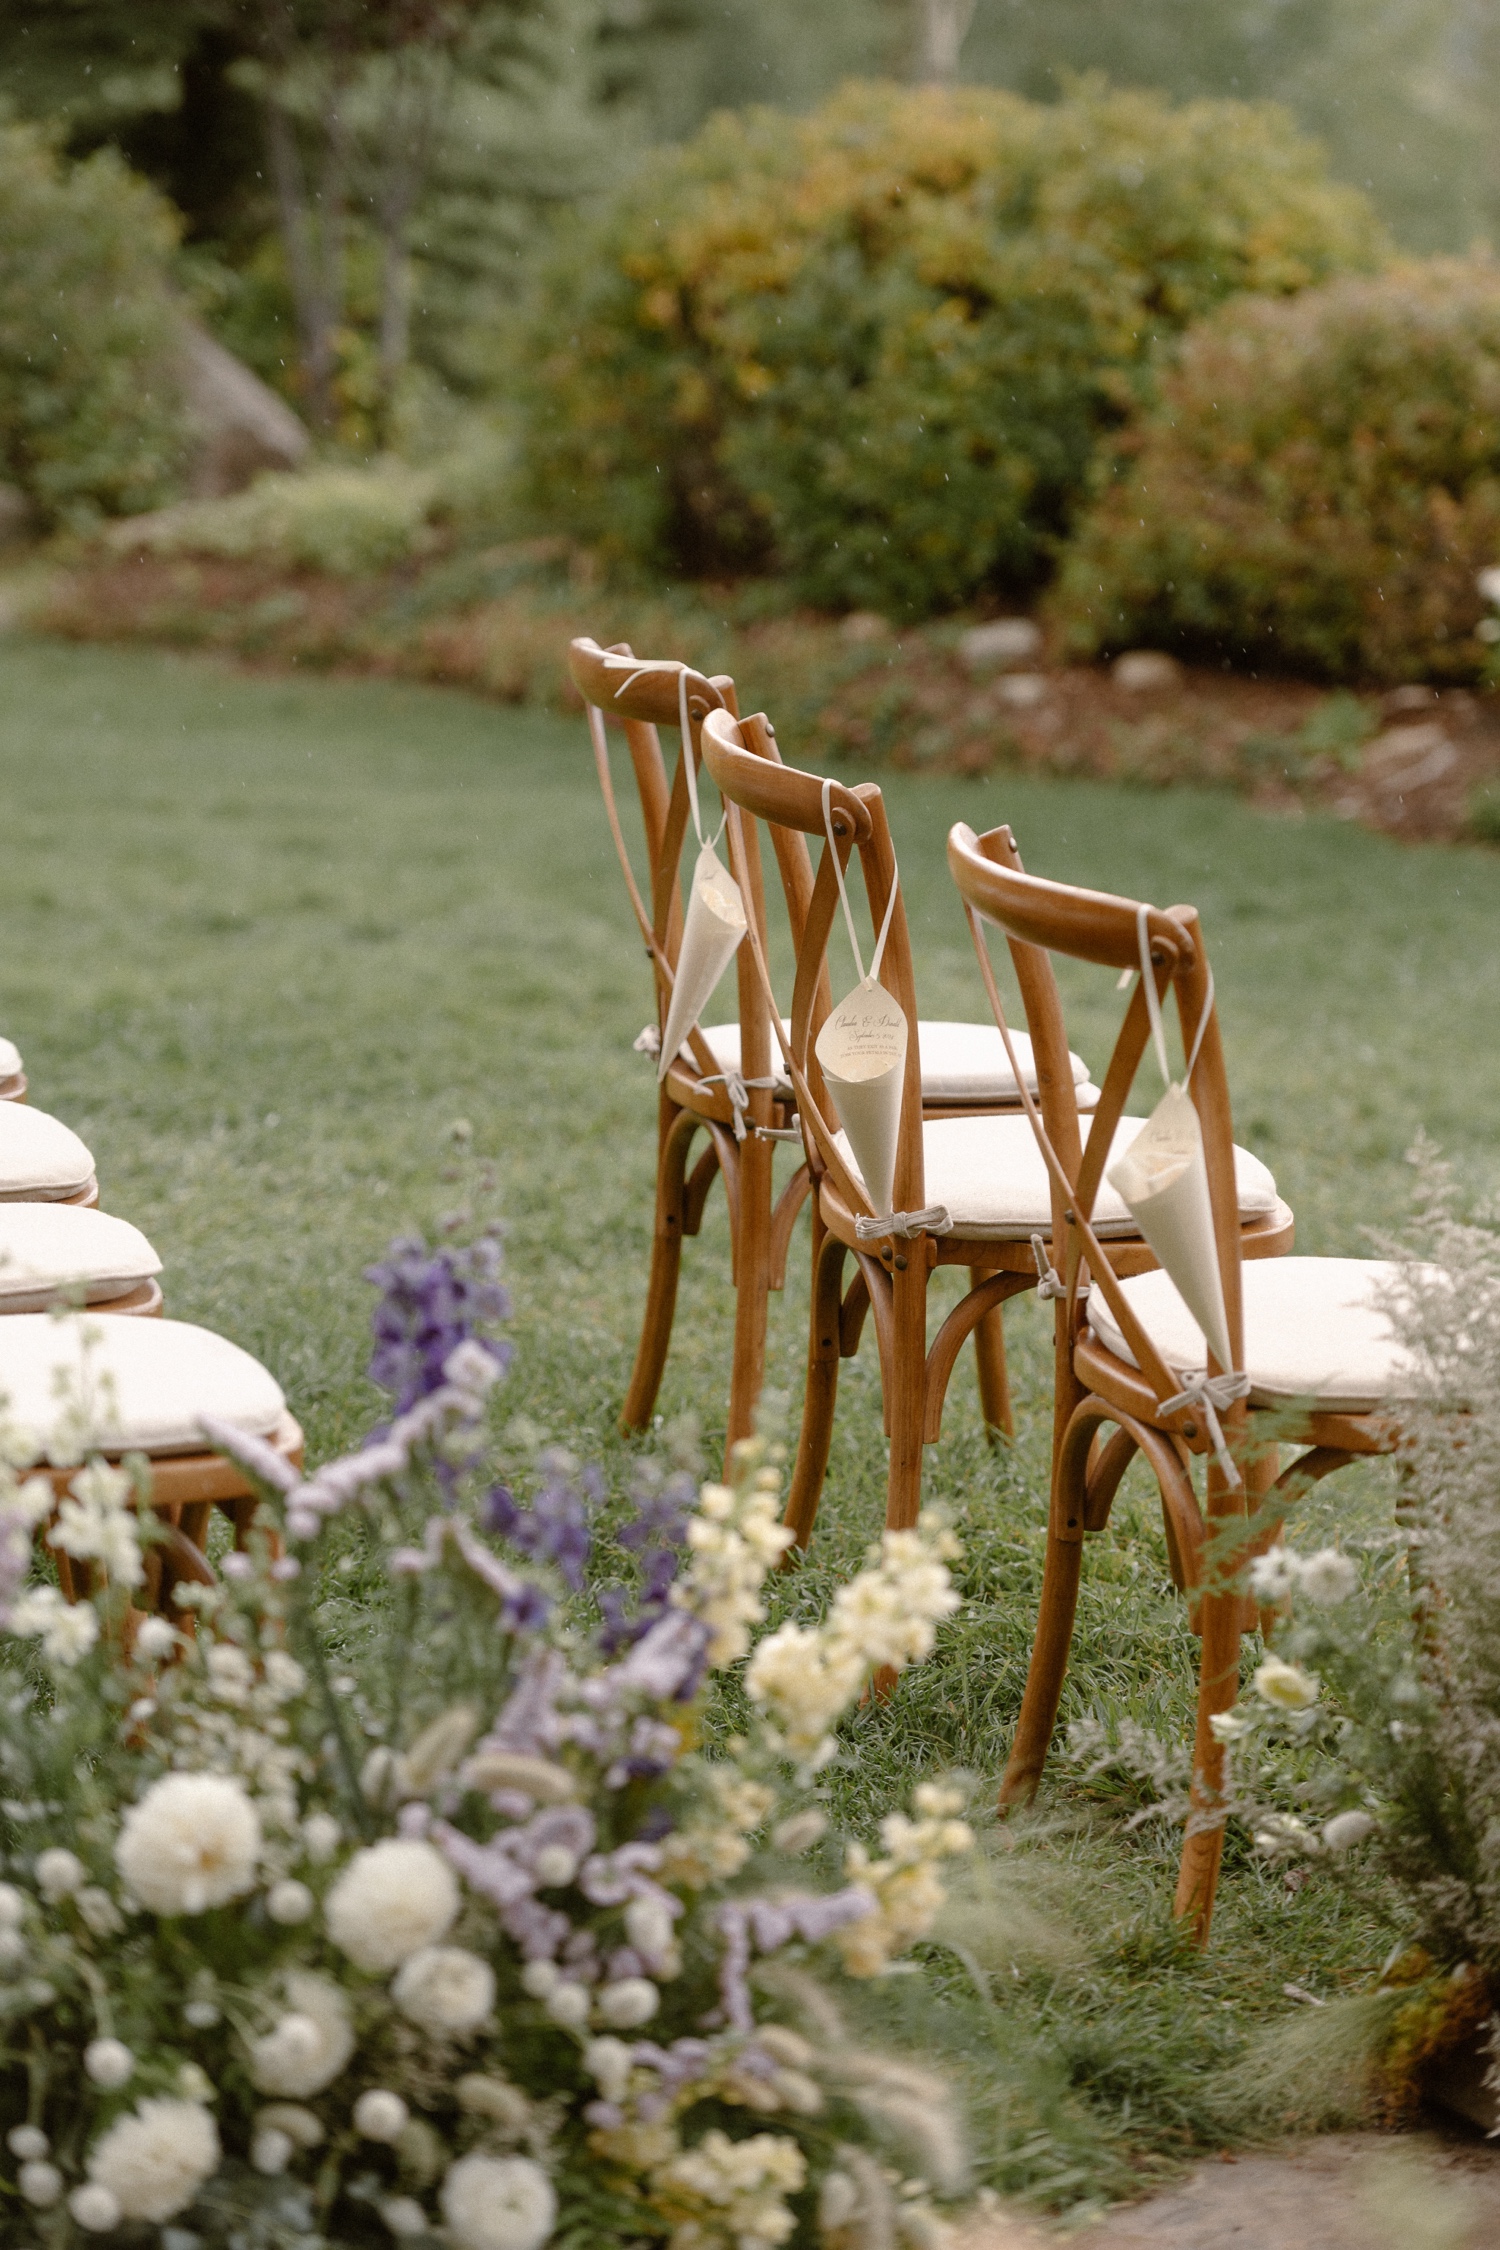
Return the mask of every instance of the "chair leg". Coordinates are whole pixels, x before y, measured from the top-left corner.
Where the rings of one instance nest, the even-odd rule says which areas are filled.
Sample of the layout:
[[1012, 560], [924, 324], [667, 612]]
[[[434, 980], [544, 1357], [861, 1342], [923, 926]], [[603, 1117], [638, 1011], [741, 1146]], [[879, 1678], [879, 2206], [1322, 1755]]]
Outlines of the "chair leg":
[[[981, 1407], [987, 1430], [993, 1436], [1001, 1433], [1007, 1438], [1014, 1438], [1014, 1422], [1010, 1394], [1002, 1307], [997, 1305], [982, 1316], [973, 1332]], [[984, 1277], [982, 1269], [969, 1268], [971, 1287], [977, 1286]]]
[[1048, 1536], [1036, 1632], [1016, 1731], [998, 1794], [1000, 1807], [1030, 1803], [1037, 1791], [1052, 1738], [1070, 1650], [1081, 1576], [1082, 1544], [1081, 1532], [1063, 1533], [1051, 1527]]
[[736, 1442], [753, 1434], [756, 1409], [763, 1389], [772, 1249], [772, 1143], [751, 1135], [740, 1147], [735, 1272], [736, 1301], [733, 1363], [726, 1440], [726, 1461]]
[[816, 1517], [830, 1451], [837, 1392], [840, 1355], [840, 1319], [845, 1248], [823, 1225], [814, 1193], [812, 1204], [813, 1254], [806, 1392], [796, 1457], [784, 1519], [794, 1534], [794, 1546], [786, 1551], [785, 1562], [807, 1548]]
[[[1221, 1578], [1203, 1593], [1199, 1692], [1194, 1744], [1192, 1798], [1174, 1905], [1176, 1917], [1189, 1922], [1199, 1946], [1208, 1942], [1224, 1840], [1224, 1824], [1220, 1807], [1225, 1761], [1225, 1747], [1215, 1738], [1211, 1720], [1232, 1708], [1237, 1696], [1244, 1598], [1235, 1582], [1223, 1583]], [[1210, 1459], [1207, 1469], [1208, 1516], [1214, 1524], [1243, 1510], [1243, 1495], [1227, 1487], [1216, 1461]]]
[[890, 1363], [883, 1369], [890, 1451], [888, 1477], [886, 1529], [905, 1530], [915, 1525], [920, 1509], [924, 1443], [926, 1358], [927, 1243], [921, 1239], [911, 1244], [893, 1273]]
[[646, 1304], [633, 1373], [621, 1414], [622, 1429], [645, 1430], [650, 1425], [670, 1345], [681, 1262], [686, 1164], [690, 1134], [674, 1130], [683, 1113], [663, 1089], [659, 1107], [659, 1150], [652, 1257]]

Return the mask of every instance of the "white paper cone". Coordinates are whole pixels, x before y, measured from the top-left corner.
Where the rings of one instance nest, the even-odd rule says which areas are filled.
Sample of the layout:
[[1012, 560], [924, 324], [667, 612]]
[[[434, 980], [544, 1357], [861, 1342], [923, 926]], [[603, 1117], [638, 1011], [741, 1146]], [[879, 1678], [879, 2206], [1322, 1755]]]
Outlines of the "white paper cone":
[[693, 877], [670, 1004], [659, 1055], [658, 1082], [664, 1079], [742, 940], [748, 925], [737, 883], [720, 862], [712, 844], [702, 846]]
[[908, 1032], [907, 1020], [895, 998], [871, 976], [853, 991], [826, 1019], [816, 1042], [816, 1055], [875, 1213], [881, 1216], [891, 1212]]
[[1108, 1172], [1109, 1184], [1121, 1195], [1145, 1238], [1197, 1322], [1222, 1370], [1233, 1369], [1199, 1117], [1185, 1089], [1172, 1085], [1164, 1095], [1139, 1135]]

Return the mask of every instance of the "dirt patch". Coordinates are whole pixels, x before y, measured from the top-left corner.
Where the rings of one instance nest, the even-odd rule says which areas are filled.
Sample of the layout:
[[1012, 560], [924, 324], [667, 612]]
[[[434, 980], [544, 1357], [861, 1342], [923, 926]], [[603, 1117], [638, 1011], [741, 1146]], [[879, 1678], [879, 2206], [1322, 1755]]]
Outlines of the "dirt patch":
[[[1500, 2241], [1500, 2155], [1482, 2140], [1433, 2133], [1402, 2136], [1363, 2134], [1320, 2137], [1278, 2149], [1209, 2161], [1177, 2187], [1136, 2206], [1117, 2208], [1071, 2239], [1085, 2250], [1493, 2250]], [[1008, 2212], [973, 2220], [961, 2233], [956, 2250], [1057, 2250], [1058, 2234]]]

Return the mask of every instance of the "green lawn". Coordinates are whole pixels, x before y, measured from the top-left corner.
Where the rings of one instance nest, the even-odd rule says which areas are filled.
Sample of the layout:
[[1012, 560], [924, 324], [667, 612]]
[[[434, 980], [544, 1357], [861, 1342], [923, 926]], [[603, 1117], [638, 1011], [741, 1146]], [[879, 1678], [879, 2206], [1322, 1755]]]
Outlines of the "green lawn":
[[[105, 1207], [143, 1225], [164, 1257], [169, 1311], [222, 1328], [276, 1369], [319, 1457], [357, 1436], [376, 1403], [362, 1378], [369, 1295], [357, 1276], [393, 1233], [443, 1210], [449, 1126], [464, 1117], [499, 1168], [517, 1310], [512, 1402], [584, 1454], [619, 1463], [614, 1417], [630, 1366], [649, 1239], [653, 1074], [630, 1045], [648, 1009], [648, 980], [608, 842], [582, 725], [410, 687], [242, 677], [193, 660], [0, 642], [0, 759], [8, 837], [0, 1027], [23, 1047], [35, 1101], [74, 1124], [96, 1153]], [[970, 781], [888, 777], [925, 1014], [977, 1015], [983, 1002], [942, 855], [949, 823], [1012, 821], [1033, 869], [1202, 909], [1216, 970], [1241, 1136], [1273, 1164], [1308, 1249], [1358, 1251], [1404, 1212], [1404, 1150], [1424, 1124], [1475, 1181], [1495, 1182], [1500, 1090], [1500, 855], [1398, 846], [1327, 820], [1269, 821], [1229, 797], [992, 777]], [[1122, 1830], [1060, 1777], [1049, 1802], [1064, 1821], [1035, 1849], [1065, 1871], [1087, 1936], [1071, 1971], [1021, 1974], [1002, 2018], [932, 1975], [994, 2072], [987, 2145], [997, 2179], [1066, 2201], [1120, 2189], [1134, 2165], [1216, 2131], [1212, 2076], [1258, 2020], [1286, 2013], [1285, 1982], [1331, 1992], [1376, 1967], [1389, 1939], [1377, 1920], [1233, 1854], [1211, 1956], [1184, 1957], [1166, 1921], [1172, 1839]], [[962, 1368], [929, 1480], [965, 1527], [967, 1608], [927, 1670], [859, 1723], [833, 1787], [840, 1812], [862, 1823], [925, 1770], [997, 1771], [1018, 1699], [1039, 1572], [1047, 1416], [1042, 1328], [1030, 1302], [1010, 1320], [1022, 1432], [1002, 1455], [983, 1442], [970, 1369]], [[1069, 1710], [1133, 1715], [1179, 1733], [1190, 1710], [1193, 1651], [1144, 1486], [1131, 1482], [1088, 1566]], [[878, 1528], [883, 1497], [877, 1385], [869, 1346], [846, 1372], [823, 1522], [811, 1565], [782, 1586], [783, 1603], [814, 1607]], [[663, 1413], [697, 1412], [711, 1453], [720, 1441], [731, 1313], [721, 1201], [689, 1248]], [[1102, 1067], [1120, 1002], [1103, 972], [1067, 981], [1075, 1045]], [[798, 1395], [803, 1295], [795, 1252], [792, 1284], [773, 1311], [772, 1380]], [[1376, 1475], [1321, 1487], [1318, 1522], [1382, 1522], [1387, 1496]]]

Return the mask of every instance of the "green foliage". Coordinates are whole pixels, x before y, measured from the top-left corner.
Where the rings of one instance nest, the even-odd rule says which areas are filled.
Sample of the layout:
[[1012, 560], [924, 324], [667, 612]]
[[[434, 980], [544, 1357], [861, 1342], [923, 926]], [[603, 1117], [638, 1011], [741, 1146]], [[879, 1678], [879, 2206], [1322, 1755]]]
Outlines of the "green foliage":
[[1465, 829], [1467, 835], [1479, 842], [1500, 845], [1500, 786], [1492, 781], [1477, 786], [1470, 795], [1466, 808]]
[[762, 111], [716, 119], [686, 149], [659, 157], [549, 268], [528, 347], [530, 491], [549, 520], [638, 565], [706, 570], [774, 564], [801, 598], [822, 606], [920, 614], [1037, 579], [1083, 485], [1095, 442], [1166, 337], [1235, 289], [1290, 291], [1375, 254], [1378, 233], [1361, 197], [1326, 183], [1318, 156], [1277, 114], [1224, 103], [1180, 109], [1086, 84], [1053, 108], [1001, 94], [851, 86], [806, 121]]
[[108, 150], [72, 167], [60, 162], [47, 138], [34, 127], [0, 126], [0, 474], [24, 491], [47, 522], [71, 522], [146, 508], [168, 495], [179, 460], [181, 413], [170, 364], [176, 316], [166, 281], [174, 231], [167, 207]]
[[150, 552], [262, 559], [286, 568], [303, 568], [353, 578], [380, 571], [429, 544], [428, 515], [433, 497], [433, 479], [391, 461], [373, 470], [332, 464], [306, 473], [265, 473], [245, 491], [229, 498], [185, 503], [165, 511], [152, 523], [131, 528], [129, 537]]
[[1062, 578], [1056, 606], [1074, 647], [1087, 653], [1144, 641], [1335, 678], [1465, 680], [1479, 675], [1486, 655], [1476, 574], [1500, 553], [1500, 263], [1481, 258], [1399, 267], [1376, 279], [1343, 279], [1289, 304], [1229, 306], [1188, 339], [1155, 407], [1145, 409], [1122, 447], [1120, 473], [1079, 533]]

